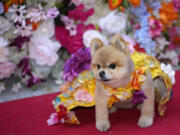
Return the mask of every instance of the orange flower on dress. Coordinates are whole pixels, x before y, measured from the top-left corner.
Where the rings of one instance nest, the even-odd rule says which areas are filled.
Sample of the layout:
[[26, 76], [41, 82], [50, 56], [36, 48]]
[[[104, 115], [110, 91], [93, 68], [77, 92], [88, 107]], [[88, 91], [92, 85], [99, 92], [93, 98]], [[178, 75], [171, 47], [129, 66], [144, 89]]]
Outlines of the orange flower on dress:
[[131, 84], [133, 89], [138, 90], [142, 89], [141, 88], [141, 86], [140, 82], [144, 82], [145, 77], [144, 79], [145, 76], [144, 76], [146, 69], [144, 67], [140, 67], [140, 68], [136, 70], [133, 74]]
[[160, 20], [164, 26], [165, 29], [167, 26], [171, 26], [173, 21], [178, 19], [178, 12], [176, 11], [172, 2], [168, 2], [170, 3], [162, 3], [162, 6], [159, 11], [160, 19]]
[[140, 6], [141, 0], [129, 0], [129, 1], [131, 4], [132, 5], [135, 7]]

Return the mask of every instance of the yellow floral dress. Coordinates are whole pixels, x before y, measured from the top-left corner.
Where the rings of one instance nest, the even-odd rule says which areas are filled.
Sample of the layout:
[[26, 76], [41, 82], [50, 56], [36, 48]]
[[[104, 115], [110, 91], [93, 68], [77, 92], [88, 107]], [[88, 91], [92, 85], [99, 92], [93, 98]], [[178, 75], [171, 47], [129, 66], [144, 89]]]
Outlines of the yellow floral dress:
[[[132, 74], [131, 76], [131, 80], [128, 85], [124, 88], [120, 88], [114, 89], [103, 84], [105, 88], [109, 91], [110, 96], [108, 104], [109, 107], [113, 106], [111, 105], [121, 100], [127, 100], [131, 98], [133, 98], [133, 94], [138, 91], [141, 91], [141, 85], [144, 83], [147, 72], [150, 71], [153, 79], [157, 77], [161, 77], [164, 81], [168, 90], [168, 96], [163, 98], [158, 98], [158, 104], [159, 102], [158, 108], [159, 114], [162, 116], [164, 113], [166, 108], [165, 105], [169, 100], [170, 99], [171, 91], [172, 86], [171, 81], [167, 74], [162, 71], [160, 65], [159, 61], [155, 59], [155, 58], [144, 53], [137, 52], [135, 51], [131, 56], [135, 66], [135, 70]], [[79, 122], [75, 114], [72, 110], [74, 108], [79, 106], [86, 107], [91, 107], [95, 105], [94, 97], [94, 93], [96, 85], [96, 80], [93, 76], [93, 75], [92, 71], [85, 71], [81, 73], [80, 73], [78, 77], [74, 79], [74, 81], [67, 85], [64, 92], [62, 92], [54, 99], [53, 104], [58, 114], [59, 119], [63, 120], [63, 122], [71, 124], [79, 124]]]

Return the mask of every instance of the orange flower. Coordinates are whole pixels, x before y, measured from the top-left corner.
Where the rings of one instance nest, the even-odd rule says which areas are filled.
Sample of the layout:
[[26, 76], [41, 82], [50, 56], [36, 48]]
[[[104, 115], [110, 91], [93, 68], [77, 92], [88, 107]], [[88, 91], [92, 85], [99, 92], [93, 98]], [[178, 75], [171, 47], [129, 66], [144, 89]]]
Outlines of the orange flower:
[[141, 0], [129, 0], [129, 1], [131, 4], [132, 5], [135, 7], [140, 6], [140, 4]]
[[160, 17], [160, 21], [164, 24], [164, 28], [168, 27], [166, 26], [171, 26], [173, 22], [173, 21], [178, 19], [178, 12], [175, 10], [172, 2], [168, 2], [170, 3], [162, 3], [162, 7], [159, 11]]
[[5, 12], [8, 12], [9, 7], [13, 4], [21, 4], [25, 1], [23, 0], [9, 0], [9, 1], [4, 3], [4, 8]]
[[32, 30], [36, 30], [41, 23], [40, 21], [35, 23], [36, 22], [31, 22], [30, 20], [26, 20], [28, 21], [25, 23], [33, 25], [32, 26]]
[[11, 6], [12, 2], [11, 0], [7, 1], [9, 2], [4, 3], [4, 11], [7, 12], [8, 12], [9, 7]]
[[24, 0], [9, 0], [13, 2], [11, 3], [18, 4], [22, 4]]
[[113, 10], [119, 6], [122, 2], [122, 0], [108, 0], [109, 7], [112, 11]]
[[32, 29], [35, 30], [37, 29], [40, 24], [40, 22], [34, 23], [33, 21], [32, 23]]
[[153, 13], [153, 9], [148, 5], [147, 6], [147, 11], [152, 14]]

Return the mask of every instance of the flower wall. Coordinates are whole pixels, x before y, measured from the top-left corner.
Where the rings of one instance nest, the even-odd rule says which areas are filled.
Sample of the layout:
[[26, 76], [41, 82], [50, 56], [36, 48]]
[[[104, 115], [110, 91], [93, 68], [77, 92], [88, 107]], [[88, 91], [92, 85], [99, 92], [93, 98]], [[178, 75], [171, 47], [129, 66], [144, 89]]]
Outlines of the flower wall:
[[[179, 57], [177, 52], [180, 44], [180, 18], [179, 16], [180, 0], [96, 0], [53, 0], [49, 2], [48, 0], [35, 0], [31, 1], [25, 0], [2, 0], [0, 3], [0, 92], [4, 91], [7, 84], [5, 84], [10, 77], [14, 77], [17, 81], [12, 84], [12, 91], [17, 92], [24, 84], [28, 87], [32, 87], [46, 81], [49, 76], [52, 76], [57, 83], [63, 78], [64, 81], [71, 81], [81, 73], [82, 71], [90, 69], [90, 64], [91, 58], [89, 50], [91, 39], [96, 38], [101, 39], [105, 46], [113, 34], [121, 34], [124, 40], [129, 43], [130, 50], [133, 52], [135, 50], [142, 51], [154, 56], [163, 63], [173, 65], [173, 67], [177, 67], [179, 63]], [[168, 71], [170, 76], [174, 76], [174, 72], [170, 66], [162, 65], [163, 70]]]

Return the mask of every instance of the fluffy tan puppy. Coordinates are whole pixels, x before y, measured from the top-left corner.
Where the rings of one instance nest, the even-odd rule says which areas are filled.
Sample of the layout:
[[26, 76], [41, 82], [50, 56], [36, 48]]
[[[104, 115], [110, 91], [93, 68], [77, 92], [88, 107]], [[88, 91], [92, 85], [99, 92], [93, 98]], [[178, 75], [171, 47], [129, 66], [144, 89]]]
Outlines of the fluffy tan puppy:
[[[131, 76], [131, 75], [134, 70], [134, 64], [131, 58], [128, 46], [121, 42], [122, 41], [120, 36], [119, 35], [115, 35], [111, 40], [109, 45], [108, 46], [104, 46], [101, 40], [96, 38], [92, 40], [91, 44], [91, 48], [92, 62], [91, 64], [93, 73], [96, 79], [95, 101], [96, 121], [96, 128], [101, 131], [107, 131], [110, 127], [109, 116], [109, 112], [114, 112], [119, 108], [130, 108], [134, 106], [131, 103], [131, 99], [127, 101], [119, 101], [118, 103], [114, 104], [110, 110], [108, 108], [108, 101], [109, 97], [107, 91], [102, 84], [104, 83], [106, 85], [113, 88], [124, 87], [129, 83]], [[141, 87], [141, 88], [146, 96], [148, 98], [144, 100], [144, 101], [139, 107], [141, 114], [138, 122], [138, 126], [143, 127], [148, 127], [152, 125], [153, 123], [154, 113], [155, 91], [155, 87], [159, 92], [161, 96], [166, 96], [166, 87], [163, 81], [157, 78], [158, 79], [153, 80], [150, 72], [148, 72], [144, 83]]]

